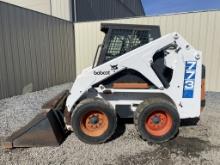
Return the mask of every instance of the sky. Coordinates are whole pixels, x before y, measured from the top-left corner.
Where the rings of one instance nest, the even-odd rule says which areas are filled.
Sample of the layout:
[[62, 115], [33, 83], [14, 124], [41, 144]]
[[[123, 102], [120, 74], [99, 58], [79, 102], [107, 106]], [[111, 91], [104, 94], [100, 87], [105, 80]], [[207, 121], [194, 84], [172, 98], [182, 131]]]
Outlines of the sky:
[[208, 10], [219, 9], [220, 11], [220, 0], [142, 0], [143, 5], [145, 10], [146, 15], [157, 15], [171, 13], [186, 12], [195, 11]]

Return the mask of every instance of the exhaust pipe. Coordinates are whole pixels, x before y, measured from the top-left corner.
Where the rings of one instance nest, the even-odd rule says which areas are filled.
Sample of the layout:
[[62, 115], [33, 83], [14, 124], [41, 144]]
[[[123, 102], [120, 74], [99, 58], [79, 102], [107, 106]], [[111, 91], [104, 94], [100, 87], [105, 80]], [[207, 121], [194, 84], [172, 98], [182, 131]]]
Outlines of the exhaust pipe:
[[69, 94], [69, 91], [64, 91], [58, 95], [54, 98], [42, 106], [42, 112], [39, 114], [25, 126], [15, 132], [3, 142], [3, 148], [8, 149], [10, 149], [20, 147], [32, 147], [53, 146], [57, 146], [61, 144], [66, 138], [69, 134], [70, 133], [66, 128], [64, 120], [64, 115], [65, 105], [66, 99]]

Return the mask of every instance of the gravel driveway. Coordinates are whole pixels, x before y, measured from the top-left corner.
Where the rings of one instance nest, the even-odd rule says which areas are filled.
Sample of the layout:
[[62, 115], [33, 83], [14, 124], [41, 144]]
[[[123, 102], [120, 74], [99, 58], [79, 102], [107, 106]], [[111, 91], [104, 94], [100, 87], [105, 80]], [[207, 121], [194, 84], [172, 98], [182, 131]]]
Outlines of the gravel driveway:
[[[89, 145], [79, 141], [73, 133], [67, 139], [60, 147], [52, 147], [32, 148], [8, 150], [0, 149], [0, 164], [20, 164], [24, 165], [35, 164], [97, 164], [122, 164], [126, 165], [133, 164], [161, 164], [165, 165], [176, 164], [220, 164], [220, 100], [220, 93], [208, 92], [207, 97], [207, 104], [206, 109], [202, 114], [201, 119], [197, 126], [181, 127], [178, 137], [171, 141], [158, 145], [149, 144], [138, 137], [133, 124], [125, 124], [125, 131], [120, 132], [122, 135], [104, 144], [98, 145]], [[39, 111], [42, 104], [63, 90], [71, 87], [71, 84], [65, 84], [53, 87], [45, 90], [14, 97], [8, 99], [0, 100], [0, 139], [11, 134], [12, 132], [21, 127], [31, 120]]]

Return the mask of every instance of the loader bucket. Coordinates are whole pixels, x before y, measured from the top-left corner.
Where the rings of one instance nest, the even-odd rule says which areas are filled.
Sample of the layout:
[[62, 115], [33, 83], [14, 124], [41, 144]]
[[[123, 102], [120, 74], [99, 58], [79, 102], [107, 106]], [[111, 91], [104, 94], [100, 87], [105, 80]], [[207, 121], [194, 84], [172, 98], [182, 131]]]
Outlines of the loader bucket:
[[68, 91], [64, 91], [58, 95], [54, 98], [42, 106], [42, 112], [39, 114], [25, 126], [15, 132], [3, 142], [3, 147], [8, 149], [20, 147], [31, 147], [52, 146], [56, 146], [60, 144], [65, 140], [69, 133], [65, 128], [65, 126], [63, 114], [64, 112], [66, 99], [69, 93]]

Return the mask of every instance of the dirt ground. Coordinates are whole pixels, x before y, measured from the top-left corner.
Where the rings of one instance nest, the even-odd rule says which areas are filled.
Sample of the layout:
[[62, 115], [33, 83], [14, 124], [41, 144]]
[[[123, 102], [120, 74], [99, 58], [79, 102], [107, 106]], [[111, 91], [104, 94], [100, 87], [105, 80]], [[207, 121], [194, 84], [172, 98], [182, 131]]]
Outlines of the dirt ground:
[[[122, 164], [126, 165], [133, 164], [159, 164], [163, 165], [178, 164], [202, 164], [206, 165], [213, 164], [220, 164], [220, 100], [220, 93], [208, 92], [207, 95], [207, 103], [206, 110], [202, 113], [200, 121], [197, 126], [193, 126], [181, 127], [179, 134], [176, 138], [166, 143], [160, 144], [149, 144], [141, 139], [137, 134], [133, 124], [126, 124], [119, 134], [122, 134], [113, 140], [101, 145], [89, 145], [79, 141], [73, 132], [61, 146], [56, 147], [27, 148], [8, 150], [0, 149], [0, 164], [20, 164], [24, 165], [35, 164], [105, 164]], [[14, 97], [8, 99], [0, 100], [0, 137], [1, 141], [7, 136], [17, 129], [21, 127], [28, 122], [38, 113], [41, 106], [44, 102], [57, 94], [64, 89], [70, 88], [72, 84], [65, 84], [63, 85], [57, 86], [41, 91]]]

